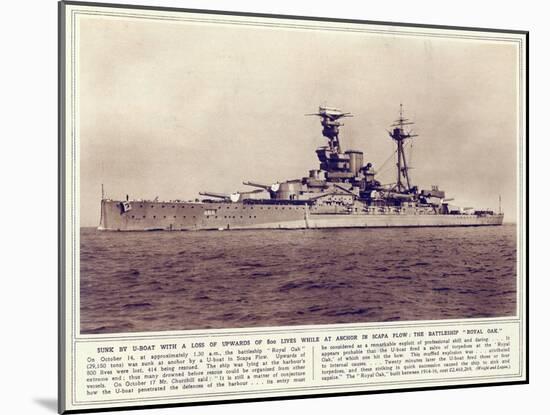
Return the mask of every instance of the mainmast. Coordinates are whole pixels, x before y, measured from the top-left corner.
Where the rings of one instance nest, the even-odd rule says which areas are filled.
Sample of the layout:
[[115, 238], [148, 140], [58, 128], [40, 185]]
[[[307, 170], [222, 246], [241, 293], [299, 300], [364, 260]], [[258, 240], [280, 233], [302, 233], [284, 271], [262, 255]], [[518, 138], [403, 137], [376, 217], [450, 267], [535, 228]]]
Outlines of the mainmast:
[[405, 140], [417, 136], [416, 134], [412, 134], [412, 131], [406, 131], [404, 126], [415, 124], [403, 116], [403, 106], [401, 102], [400, 107], [400, 111], [399, 118], [390, 126], [393, 127], [392, 131], [388, 131], [389, 135], [397, 143], [397, 154], [398, 158], [397, 163], [397, 181], [394, 190], [398, 192], [410, 192], [411, 188], [410, 178], [408, 173], [409, 167], [408, 167], [404, 150], [404, 144]]

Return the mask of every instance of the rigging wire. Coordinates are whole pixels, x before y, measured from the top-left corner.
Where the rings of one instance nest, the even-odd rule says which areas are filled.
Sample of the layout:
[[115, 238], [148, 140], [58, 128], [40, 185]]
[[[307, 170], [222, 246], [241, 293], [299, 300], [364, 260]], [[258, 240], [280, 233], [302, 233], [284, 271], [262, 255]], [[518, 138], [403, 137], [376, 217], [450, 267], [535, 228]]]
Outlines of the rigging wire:
[[379, 174], [384, 171], [384, 169], [387, 163], [394, 157], [397, 152], [397, 150], [395, 150], [384, 162], [378, 170], [378, 172]]
[[[397, 151], [397, 148], [384, 162], [378, 170], [378, 174], [382, 173], [385, 169], [387, 167], [387, 163], [396, 155]], [[404, 148], [405, 150], [410, 143], [411, 150], [412, 152], [412, 141], [411, 142], [407, 142], [404, 144]], [[408, 158], [409, 160], [410, 163], [410, 156], [411, 158], [410, 154]]]

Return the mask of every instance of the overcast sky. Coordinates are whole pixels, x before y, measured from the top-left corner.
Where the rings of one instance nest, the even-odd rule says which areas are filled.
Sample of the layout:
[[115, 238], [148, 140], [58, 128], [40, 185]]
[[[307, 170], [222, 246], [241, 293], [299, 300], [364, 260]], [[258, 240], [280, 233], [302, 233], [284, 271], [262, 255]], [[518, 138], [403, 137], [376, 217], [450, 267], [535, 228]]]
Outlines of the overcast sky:
[[[406, 116], [415, 120], [415, 139], [410, 161], [412, 182], [424, 188], [436, 183], [462, 206], [497, 208], [500, 193], [506, 221], [516, 221], [517, 75], [518, 50], [515, 42], [314, 30], [256, 27], [209, 23], [164, 22], [135, 19], [107, 19], [89, 16], [80, 18], [78, 80], [80, 115], [81, 226], [98, 226], [102, 182], [110, 198], [173, 199], [194, 199], [201, 190], [228, 192], [245, 189], [243, 179], [269, 183], [305, 176], [309, 169], [319, 168], [314, 150], [325, 143], [318, 117], [304, 117], [323, 103], [355, 114], [346, 120], [341, 135], [342, 147], [362, 150], [377, 171], [395, 149], [385, 130], [398, 115], [400, 101], [404, 104]], [[378, 175], [382, 184], [396, 181], [393, 160]]]

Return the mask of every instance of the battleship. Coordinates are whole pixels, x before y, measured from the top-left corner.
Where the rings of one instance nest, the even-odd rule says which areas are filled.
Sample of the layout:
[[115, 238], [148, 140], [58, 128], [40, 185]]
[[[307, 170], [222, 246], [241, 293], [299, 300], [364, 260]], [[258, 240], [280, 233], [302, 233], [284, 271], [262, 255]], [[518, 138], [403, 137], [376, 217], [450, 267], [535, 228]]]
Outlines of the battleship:
[[202, 230], [349, 228], [417, 227], [481, 226], [502, 225], [504, 215], [500, 210], [463, 208], [450, 204], [455, 199], [447, 198], [445, 192], [434, 185], [422, 190], [411, 182], [405, 148], [407, 142], [417, 136], [411, 129], [412, 121], [404, 117], [402, 104], [400, 105], [399, 118], [392, 123], [388, 134], [396, 146], [396, 182], [382, 185], [377, 179], [373, 164], [365, 161], [363, 152], [355, 150], [342, 150], [340, 136], [343, 118], [352, 117], [351, 113], [323, 106], [311, 115], [320, 117], [323, 137], [329, 142], [315, 150], [320, 163], [319, 168], [311, 170], [306, 177], [268, 184], [246, 181], [242, 184], [254, 188], [249, 191], [239, 191], [229, 194], [205, 191], [199, 193], [201, 197], [191, 201], [172, 200], [168, 201], [135, 199], [113, 200], [102, 195], [99, 230], [112, 231], [179, 231]]

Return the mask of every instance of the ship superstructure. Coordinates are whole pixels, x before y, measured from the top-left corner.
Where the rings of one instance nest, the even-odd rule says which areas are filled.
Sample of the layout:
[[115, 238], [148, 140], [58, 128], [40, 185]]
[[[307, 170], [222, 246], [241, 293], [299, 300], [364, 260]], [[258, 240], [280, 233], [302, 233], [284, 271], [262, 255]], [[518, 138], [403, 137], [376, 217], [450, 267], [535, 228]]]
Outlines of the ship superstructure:
[[319, 165], [318, 169], [312, 169], [306, 177], [269, 184], [246, 181], [242, 183], [254, 189], [228, 194], [205, 191], [200, 193], [203, 199], [189, 202], [179, 201], [116, 200], [102, 197], [99, 229], [123, 231], [155, 230], [248, 229], [281, 229], [359, 227], [476, 226], [503, 224], [503, 213], [486, 209], [459, 208], [448, 204], [453, 199], [446, 199], [445, 192], [434, 185], [429, 189], [420, 189], [411, 182], [405, 148], [406, 141], [418, 136], [409, 129], [413, 122], [404, 117], [402, 104], [398, 118], [387, 132], [396, 145], [396, 183], [383, 185], [377, 180], [373, 164], [365, 161], [363, 152], [356, 150], [343, 150], [339, 135], [344, 119], [353, 115], [338, 109], [322, 106], [312, 115], [320, 118], [323, 136], [328, 140], [327, 144], [316, 149]]

